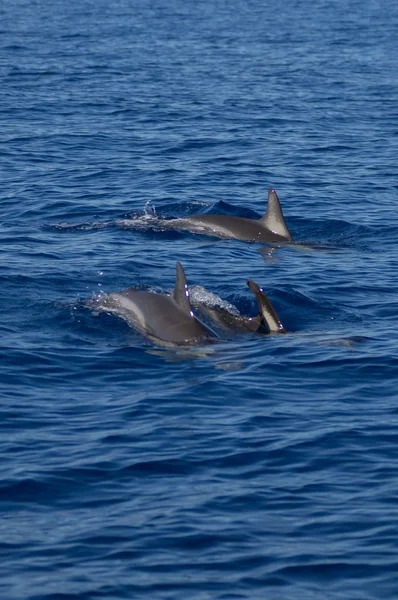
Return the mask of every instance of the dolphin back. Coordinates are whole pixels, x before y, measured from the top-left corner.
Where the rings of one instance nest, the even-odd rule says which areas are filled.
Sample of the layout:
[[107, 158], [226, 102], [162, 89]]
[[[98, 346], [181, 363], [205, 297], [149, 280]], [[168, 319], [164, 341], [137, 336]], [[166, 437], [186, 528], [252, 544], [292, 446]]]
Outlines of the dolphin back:
[[171, 296], [138, 290], [131, 288], [123, 291], [110, 293], [109, 298], [113, 303], [112, 312], [127, 321], [130, 325], [155, 342], [168, 345], [195, 345], [212, 342], [217, 336], [194, 316], [182, 310]]

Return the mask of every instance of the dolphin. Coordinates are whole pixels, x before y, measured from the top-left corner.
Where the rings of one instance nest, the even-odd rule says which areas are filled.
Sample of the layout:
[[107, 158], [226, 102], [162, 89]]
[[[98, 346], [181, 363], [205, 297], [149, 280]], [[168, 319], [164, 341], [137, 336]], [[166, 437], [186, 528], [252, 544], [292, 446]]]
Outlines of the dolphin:
[[130, 288], [123, 291], [111, 293], [107, 295], [103, 304], [105, 308], [123, 318], [131, 325], [149, 338], [157, 343], [165, 345], [197, 345], [214, 342], [218, 335], [199, 320], [194, 314], [191, 307], [188, 288], [185, 273], [181, 264], [176, 262], [176, 280], [173, 294], [169, 296]]
[[234, 313], [221, 306], [211, 306], [201, 303], [196, 303], [196, 308], [199, 312], [208, 317], [217, 325], [225, 329], [244, 330], [261, 334], [275, 334], [288, 333], [282, 324], [271, 302], [268, 297], [260, 286], [252, 280], [248, 280], [247, 284], [249, 288], [255, 296], [258, 304], [258, 315], [255, 317], [248, 317], [244, 315]]
[[268, 193], [268, 203], [266, 213], [259, 219], [252, 219], [233, 216], [213, 214], [195, 215], [163, 222], [164, 226], [174, 229], [184, 229], [198, 233], [202, 233], [219, 237], [236, 239], [245, 241], [262, 242], [292, 242], [293, 238], [285, 222], [280, 202], [275, 189], [269, 188]]

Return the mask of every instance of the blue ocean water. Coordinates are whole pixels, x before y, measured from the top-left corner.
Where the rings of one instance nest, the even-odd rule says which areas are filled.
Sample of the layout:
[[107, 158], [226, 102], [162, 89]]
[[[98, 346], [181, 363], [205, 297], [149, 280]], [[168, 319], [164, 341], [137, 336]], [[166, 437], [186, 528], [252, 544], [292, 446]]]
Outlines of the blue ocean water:
[[[150, 598], [173, 600], [397, 599], [398, 595], [398, 348], [396, 338], [398, 221], [398, 5], [392, 0], [285, 2], [250, 0], [180, 0], [50, 1], [17, 0], [0, 4], [1, 302], [0, 430], [0, 597], [6, 600], [46, 600]], [[283, 336], [233, 335], [210, 347], [182, 350], [159, 348], [112, 315], [90, 309], [88, 303], [100, 293], [138, 286], [166, 292], [173, 289], [177, 259], [184, 265], [190, 286], [202, 286], [248, 315], [257, 310], [245, 280], [253, 279], [267, 291], [289, 333]], [[289, 228], [297, 241], [317, 243], [277, 248], [150, 227], [150, 215], [167, 218], [212, 211], [256, 218], [264, 213], [268, 186], [277, 189]], [[135, 220], [140, 227], [124, 227], [125, 219]]]

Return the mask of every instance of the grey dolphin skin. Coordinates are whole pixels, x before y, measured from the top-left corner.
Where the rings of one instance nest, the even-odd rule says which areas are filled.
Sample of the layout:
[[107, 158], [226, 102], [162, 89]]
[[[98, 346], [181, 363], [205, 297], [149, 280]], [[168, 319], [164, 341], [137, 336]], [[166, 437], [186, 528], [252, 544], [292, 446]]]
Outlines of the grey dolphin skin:
[[259, 323], [259, 327], [255, 330], [264, 333], [269, 333], [273, 334], [278, 333], [287, 333], [280, 320], [270, 300], [263, 290], [254, 281], [248, 280], [247, 284], [257, 300], [259, 308], [259, 315], [252, 320], [254, 324]]
[[228, 310], [219, 306], [197, 306], [197, 310], [208, 317], [219, 326], [226, 329], [237, 329], [244, 330], [266, 335], [273, 334], [287, 333], [278, 316], [271, 302], [265, 293], [254, 281], [248, 280], [247, 284], [257, 300], [259, 311], [257, 317], [249, 317], [242, 315], [233, 314]]
[[209, 214], [192, 216], [179, 219], [173, 219], [164, 223], [168, 227], [175, 229], [185, 229], [199, 233], [225, 238], [231, 238], [245, 241], [264, 242], [280, 242], [293, 241], [293, 238], [285, 222], [280, 202], [275, 190], [269, 187], [268, 194], [268, 202], [267, 209], [264, 216], [259, 219], [251, 219], [225, 215]]
[[197, 345], [214, 341], [219, 336], [195, 317], [191, 307], [185, 273], [181, 264], [177, 261], [176, 268], [176, 280], [174, 292], [172, 296], [137, 290], [132, 288], [119, 292], [115, 292], [108, 295], [107, 304], [112, 311], [126, 320], [131, 325], [155, 342], [166, 345]]

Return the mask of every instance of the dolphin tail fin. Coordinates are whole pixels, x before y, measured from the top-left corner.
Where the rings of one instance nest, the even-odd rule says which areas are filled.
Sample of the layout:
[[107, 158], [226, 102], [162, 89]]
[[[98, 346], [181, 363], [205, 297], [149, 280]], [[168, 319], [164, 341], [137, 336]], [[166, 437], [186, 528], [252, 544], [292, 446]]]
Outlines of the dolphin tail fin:
[[257, 318], [258, 319], [259, 327], [265, 328], [268, 333], [286, 333], [287, 331], [283, 326], [270, 300], [264, 292], [254, 281], [248, 280], [247, 284], [257, 300], [259, 308], [259, 314]]
[[268, 192], [268, 202], [267, 209], [263, 217], [259, 220], [266, 228], [290, 241], [293, 239], [291, 234], [285, 222], [280, 202], [277, 194], [275, 190], [269, 187]]
[[173, 297], [175, 301], [183, 311], [193, 316], [191, 305], [190, 304], [188, 287], [186, 278], [184, 270], [180, 262], [176, 262], [176, 281], [174, 290]]

